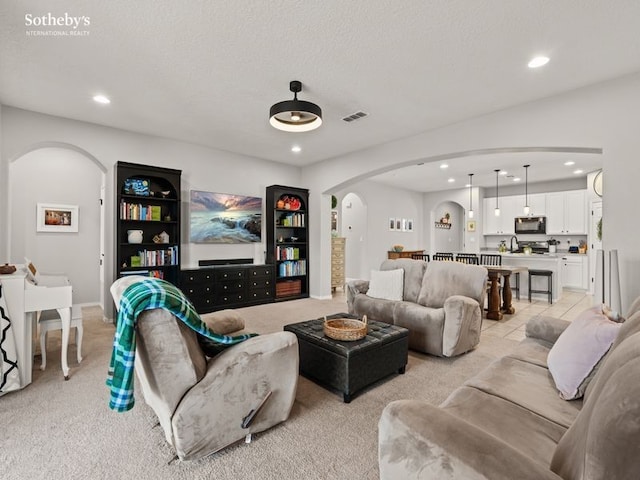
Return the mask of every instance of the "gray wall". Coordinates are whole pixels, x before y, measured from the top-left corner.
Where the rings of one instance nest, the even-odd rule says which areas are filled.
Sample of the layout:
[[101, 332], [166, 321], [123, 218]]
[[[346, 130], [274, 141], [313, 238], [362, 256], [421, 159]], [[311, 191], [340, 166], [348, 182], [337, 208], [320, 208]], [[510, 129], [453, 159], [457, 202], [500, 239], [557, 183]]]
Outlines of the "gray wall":
[[[2, 106], [0, 171], [3, 175], [1, 181], [12, 181], [3, 173], [8, 171], [8, 165], [28, 152], [42, 146], [49, 146], [52, 142], [85, 152], [106, 169], [106, 239], [105, 252], [106, 280], [105, 289], [109, 287], [113, 277], [113, 255], [114, 199], [113, 190], [114, 166], [117, 161], [123, 161], [179, 169], [183, 171], [182, 183], [183, 213], [187, 211], [190, 189], [241, 194], [264, 197], [265, 187], [271, 184], [301, 186], [299, 168], [244, 156], [178, 141], [130, 132], [8, 107]], [[188, 243], [188, 216], [183, 215], [182, 234], [182, 266], [197, 265], [198, 260], [212, 258], [255, 258], [258, 262], [264, 259], [264, 244], [234, 245], [198, 245]], [[9, 250], [9, 235], [12, 228], [0, 231], [0, 262], [21, 260], [17, 253]], [[87, 302], [98, 302], [101, 288], [96, 283], [86, 288], [95, 293]], [[47, 175], [36, 170], [32, 174], [37, 184], [45, 184]], [[7, 192], [2, 188], [2, 215], [9, 209]], [[25, 241], [24, 232], [17, 232], [11, 244], [17, 245]], [[21, 213], [21, 205], [11, 205], [11, 214], [17, 218]], [[105, 291], [107, 315], [111, 315], [110, 295]], [[80, 185], [84, 179], [75, 177], [73, 181]], [[80, 283], [82, 279], [71, 277], [72, 283]]]
[[[27, 256], [41, 273], [65, 273], [73, 283], [73, 302], [77, 304], [94, 303], [99, 299], [100, 221], [100, 190], [104, 174], [92, 160], [78, 152], [70, 149], [45, 147], [30, 152], [16, 159], [9, 168], [11, 182], [10, 187], [10, 263], [23, 263]], [[78, 233], [65, 233], [36, 232], [36, 207], [37, 203], [73, 205], [78, 206]]]
[[[312, 295], [321, 298], [330, 296], [330, 193], [354, 191], [367, 200], [369, 229], [376, 225], [386, 225], [390, 216], [414, 215], [416, 233], [399, 241], [385, 228], [376, 231], [376, 237], [370, 239], [367, 257], [373, 269], [378, 267], [389, 245], [402, 242], [407, 248], [425, 248], [425, 224], [420, 225], [438, 202], [429, 193], [416, 199], [414, 194], [406, 192], [402, 196], [412, 200], [402, 206], [376, 184], [358, 183], [379, 172], [420, 162], [433, 162], [454, 152], [469, 152], [482, 149], [529, 146], [534, 147], [590, 147], [603, 149], [604, 188], [606, 199], [603, 212], [604, 248], [619, 250], [623, 308], [628, 307], [632, 299], [640, 293], [640, 252], [637, 248], [640, 225], [629, 220], [629, 196], [636, 191], [640, 173], [640, 164], [637, 160], [640, 144], [637, 127], [640, 122], [640, 73], [505, 110], [418, 135], [320, 162], [301, 169], [175, 141], [153, 137], [2, 107], [0, 146], [1, 150], [0, 182], [6, 181], [7, 162], [39, 142], [51, 140], [73, 144], [89, 152], [107, 167], [107, 218], [112, 218], [112, 167], [117, 160], [180, 168], [185, 172], [183, 196], [190, 188], [262, 195], [266, 184], [281, 183], [310, 188], [310, 240], [314, 248], [310, 264]], [[184, 245], [187, 264], [197, 262], [198, 258], [260, 254], [251, 248], [204, 247]], [[7, 232], [0, 234], [0, 252], [8, 252]], [[465, 206], [469, 197], [460, 190], [460, 199], [448, 198]], [[4, 211], [7, 207], [6, 190], [2, 189]], [[113, 245], [107, 244], [107, 253], [111, 252]]]

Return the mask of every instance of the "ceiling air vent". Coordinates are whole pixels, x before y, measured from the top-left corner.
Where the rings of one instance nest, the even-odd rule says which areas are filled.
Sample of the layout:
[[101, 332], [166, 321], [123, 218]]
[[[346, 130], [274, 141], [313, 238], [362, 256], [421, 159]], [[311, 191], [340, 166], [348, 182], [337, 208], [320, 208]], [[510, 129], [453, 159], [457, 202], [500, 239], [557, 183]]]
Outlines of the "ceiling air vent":
[[346, 122], [352, 122], [359, 119], [367, 116], [368, 114], [364, 112], [360, 111], [359, 111], [355, 113], [347, 116], [342, 119]]

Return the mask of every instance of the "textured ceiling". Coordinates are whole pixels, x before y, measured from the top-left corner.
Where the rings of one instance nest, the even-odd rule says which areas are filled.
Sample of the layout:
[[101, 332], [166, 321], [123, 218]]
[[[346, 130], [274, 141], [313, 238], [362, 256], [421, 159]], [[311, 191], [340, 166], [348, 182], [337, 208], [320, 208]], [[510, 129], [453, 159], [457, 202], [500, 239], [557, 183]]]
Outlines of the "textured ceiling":
[[[0, 100], [2, 104], [133, 131], [173, 138], [278, 162], [305, 165], [395, 140], [494, 111], [640, 71], [640, 2], [633, 0], [529, 0], [415, 0], [231, 1], [141, 0], [77, 1], [13, 0], [0, 3]], [[321, 105], [325, 122], [319, 130], [299, 134], [280, 132], [268, 125], [268, 109], [273, 103], [292, 98], [287, 86], [294, 78], [304, 83], [300, 98]], [[77, 28], [89, 34], [70, 36], [32, 36], [27, 31], [64, 30], [68, 27], [27, 27], [25, 16], [40, 17], [49, 13], [55, 16], [89, 17], [90, 25]], [[534, 71], [526, 67], [527, 60], [539, 53], [552, 57], [549, 65]], [[90, 97], [101, 92], [112, 98], [110, 106], [96, 105]], [[341, 118], [362, 109], [369, 116], [348, 124]], [[303, 148], [297, 155], [289, 150], [294, 143]]]

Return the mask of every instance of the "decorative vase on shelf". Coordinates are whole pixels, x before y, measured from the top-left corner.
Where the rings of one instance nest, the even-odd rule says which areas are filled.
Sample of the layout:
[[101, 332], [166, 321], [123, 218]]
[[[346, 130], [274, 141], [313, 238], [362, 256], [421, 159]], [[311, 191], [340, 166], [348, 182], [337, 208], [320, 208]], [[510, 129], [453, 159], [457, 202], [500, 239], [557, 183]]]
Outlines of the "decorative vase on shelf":
[[143, 239], [143, 231], [141, 230], [129, 230], [127, 231], [128, 235], [128, 243], [133, 244], [138, 244], [142, 243]]

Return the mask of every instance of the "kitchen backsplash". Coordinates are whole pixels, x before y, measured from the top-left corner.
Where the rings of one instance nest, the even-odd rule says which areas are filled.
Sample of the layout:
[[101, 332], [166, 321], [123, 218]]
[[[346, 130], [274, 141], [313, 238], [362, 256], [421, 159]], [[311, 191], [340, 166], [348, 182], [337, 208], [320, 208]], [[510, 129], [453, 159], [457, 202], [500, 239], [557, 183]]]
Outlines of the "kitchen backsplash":
[[[562, 252], [568, 251], [570, 246], [578, 246], [581, 240], [587, 242], [587, 236], [585, 235], [558, 236], [544, 235], [516, 235], [518, 241], [526, 241], [530, 242], [535, 241], [539, 242], [543, 241], [547, 241], [553, 238], [559, 241], [557, 247], [557, 251]], [[485, 241], [484, 250], [496, 250], [503, 239], [509, 249], [510, 243], [511, 235], [489, 235], [484, 237]], [[515, 239], [514, 241], [514, 249], [515, 247]]]

